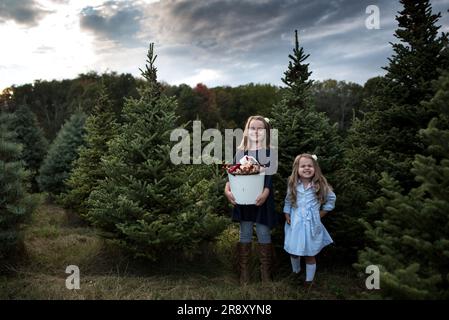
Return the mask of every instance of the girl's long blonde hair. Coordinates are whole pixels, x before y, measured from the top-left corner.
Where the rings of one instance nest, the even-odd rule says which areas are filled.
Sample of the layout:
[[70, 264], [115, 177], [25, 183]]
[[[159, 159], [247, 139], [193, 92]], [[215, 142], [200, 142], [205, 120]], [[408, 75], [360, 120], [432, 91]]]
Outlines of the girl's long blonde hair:
[[299, 179], [298, 170], [299, 172], [299, 163], [301, 158], [308, 158], [312, 160], [315, 171], [312, 181], [316, 196], [320, 203], [321, 204], [325, 203], [328, 193], [333, 190], [322, 173], [318, 163], [310, 154], [305, 153], [297, 156], [294, 161], [292, 169], [292, 173], [288, 179], [288, 184], [289, 192], [288, 196], [293, 207], [296, 207], [297, 193], [296, 187], [298, 183]]
[[251, 116], [247, 119], [244, 130], [243, 134], [243, 138], [239, 146], [238, 145], [238, 149], [243, 150], [248, 150], [248, 136], [249, 128], [251, 121], [256, 120], [263, 122], [265, 129], [265, 141], [266, 145], [265, 147], [266, 149], [270, 149], [270, 143], [271, 127], [264, 117], [259, 115], [254, 115], [256, 116]]

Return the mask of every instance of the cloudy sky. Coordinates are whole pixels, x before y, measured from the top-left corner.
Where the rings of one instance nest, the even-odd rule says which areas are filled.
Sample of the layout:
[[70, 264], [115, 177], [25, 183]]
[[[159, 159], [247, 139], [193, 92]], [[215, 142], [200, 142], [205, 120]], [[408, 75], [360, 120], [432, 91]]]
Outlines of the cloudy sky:
[[[270, 83], [279, 85], [293, 47], [294, 30], [298, 29], [300, 33], [300, 43], [308, 54], [313, 79], [322, 80], [330, 78], [355, 82], [362, 84], [369, 78], [383, 73], [382, 69], [392, 52], [389, 42], [395, 40], [393, 33], [397, 26], [395, 16], [401, 8], [398, 0], [152, 0], [0, 0], [0, 36], [2, 44], [0, 51], [0, 90], [8, 86], [30, 83], [37, 79], [47, 80], [73, 78], [79, 74], [94, 70], [100, 73], [110, 71], [140, 75], [139, 68], [143, 68], [149, 42], [155, 42], [159, 79], [172, 84], [186, 83], [194, 87], [199, 81], [209, 86], [226, 85], [234, 86], [247, 83]], [[443, 12], [439, 22], [442, 31], [449, 32], [449, 0], [431, 0], [433, 10]], [[379, 9], [380, 29], [367, 29], [366, 20], [373, 21], [367, 9], [368, 5], [376, 5]]]

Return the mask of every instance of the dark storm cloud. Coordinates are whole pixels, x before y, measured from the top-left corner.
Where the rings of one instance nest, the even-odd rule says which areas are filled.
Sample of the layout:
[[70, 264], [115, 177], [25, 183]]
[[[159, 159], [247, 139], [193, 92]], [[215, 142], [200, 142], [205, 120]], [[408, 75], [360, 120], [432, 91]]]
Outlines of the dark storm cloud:
[[[288, 63], [288, 54], [292, 52], [294, 29], [300, 29], [300, 44], [310, 56], [309, 60], [313, 72], [312, 77], [346, 79], [362, 83], [371, 76], [385, 73], [382, 67], [388, 64], [387, 58], [393, 53], [389, 42], [398, 42], [393, 35], [397, 25], [395, 17], [402, 8], [400, 1], [382, 0], [349, 0], [281, 1], [277, 0], [255, 1], [219, 0], [205, 1], [186, 1], [162, 2], [159, 6], [159, 27], [162, 45], [167, 41], [192, 45], [198, 47], [206, 47], [211, 59], [210, 68], [216, 59], [229, 62], [227, 66], [232, 74], [242, 74], [241, 65], [256, 66], [247, 70], [263, 75], [265, 70], [276, 65], [282, 65], [284, 70]], [[380, 11], [380, 29], [368, 29], [365, 23], [372, 11], [366, 12], [368, 5], [376, 5]], [[439, 0], [432, 2], [434, 12], [442, 11], [443, 16], [439, 23], [448, 26], [446, 9], [449, 5], [449, 0]], [[240, 61], [233, 66], [232, 60]], [[279, 73], [278, 81], [283, 74]]]
[[81, 11], [80, 18], [80, 25], [83, 30], [91, 31], [101, 40], [107, 39], [116, 41], [122, 44], [131, 45], [137, 41], [133, 38], [140, 29], [140, 20], [142, 16], [141, 8], [131, 3], [133, 2], [126, 3], [122, 1], [109, 1], [98, 7], [86, 7]]
[[[93, 31], [99, 39], [115, 40], [126, 46], [132, 46], [131, 41], [145, 49], [149, 42], [155, 42], [158, 52], [168, 65], [184, 62], [183, 68], [173, 68], [172, 72], [177, 73], [189, 69], [208, 69], [215, 70], [222, 74], [234, 84], [247, 82], [252, 79], [280, 84], [280, 78], [288, 63], [288, 55], [292, 52], [294, 29], [300, 30], [300, 44], [311, 57], [307, 61], [311, 64], [312, 76], [320, 79], [329, 78], [354, 81], [362, 83], [372, 76], [385, 73], [381, 68], [388, 63], [387, 59], [392, 53], [390, 42], [398, 41], [393, 35], [397, 25], [395, 17], [402, 7], [398, 0], [214, 0], [162, 0], [158, 2], [148, 3], [141, 1], [110, 1], [99, 7], [85, 7], [81, 14], [81, 29]], [[376, 5], [380, 10], [380, 29], [368, 30], [364, 24], [369, 15], [366, 10], [369, 5]], [[439, 22], [447, 27], [449, 0], [436, 0], [432, 2], [434, 12], [442, 11], [445, 17]]]
[[[342, 34], [350, 41], [366, 36], [365, 20], [368, 15], [365, 11], [368, 5], [377, 5], [381, 11], [381, 24], [383, 29], [391, 34], [395, 15], [400, 6], [399, 1], [383, 0], [317, 0], [313, 1], [305, 0], [164, 0], [148, 4], [137, 1], [110, 1], [99, 7], [86, 7], [81, 12], [81, 28], [95, 32], [102, 39], [122, 40], [132, 38], [139, 34], [142, 41], [157, 41], [164, 45], [173, 44], [192, 45], [214, 52], [231, 53], [246, 52], [257, 48], [278, 47], [286, 44], [286, 39], [291, 38], [295, 29], [299, 29], [306, 42], [321, 41], [331, 41], [335, 35]], [[437, 1], [443, 3], [448, 0]]]
[[[248, 79], [253, 74], [260, 79], [265, 79], [268, 70], [276, 69], [278, 78], [270, 81], [280, 83], [280, 78], [288, 63], [288, 54], [292, 52], [294, 29], [300, 29], [300, 43], [310, 55], [309, 61], [316, 72], [312, 75], [322, 78], [335, 77], [342, 79], [345, 75], [341, 70], [354, 73], [354, 81], [363, 82], [363, 74], [374, 74], [376, 69], [382, 73], [380, 62], [386, 59], [390, 52], [386, 45], [393, 40], [391, 24], [394, 20], [395, 11], [390, 1], [385, 0], [377, 5], [386, 16], [381, 24], [384, 30], [367, 30], [365, 20], [368, 16], [366, 8], [372, 1], [349, 0], [341, 1], [318, 0], [313, 2], [304, 0], [290, 1], [269, 0], [263, 1], [222, 1], [214, 0], [210, 1], [168, 1], [150, 5], [159, 14], [147, 25], [158, 26], [156, 35], [162, 47], [168, 43], [188, 45], [205, 49], [201, 58], [206, 68], [217, 68], [217, 60], [226, 66], [227, 74], [243, 76], [244, 72], [248, 72]], [[169, 47], [167, 54], [189, 54], [184, 51], [176, 52], [178, 47]], [[325, 70], [330, 70], [328, 76]], [[364, 59], [365, 65], [360, 64]]]
[[[159, 33], [163, 35], [163, 39], [191, 42], [196, 45], [221, 48], [232, 45], [232, 49], [251, 47], [259, 42], [271, 43], [281, 39], [282, 34], [290, 34], [296, 29], [305, 29], [313, 27], [330, 25], [345, 20], [350, 20], [356, 17], [363, 17], [366, 7], [371, 1], [350, 0], [342, 1], [317, 0], [313, 1], [303, 0], [290, 1], [268, 0], [264, 1], [236, 0], [221, 1], [217, 0], [204, 1], [198, 0], [191, 1], [164, 1], [151, 5], [159, 14], [156, 19]], [[360, 23], [360, 28], [364, 28], [364, 24]]]
[[39, 20], [51, 11], [46, 10], [40, 6], [33, 0], [23, 0], [19, 1], [13, 0], [0, 0], [0, 23], [10, 20], [14, 20], [15, 22], [29, 27], [37, 25]]

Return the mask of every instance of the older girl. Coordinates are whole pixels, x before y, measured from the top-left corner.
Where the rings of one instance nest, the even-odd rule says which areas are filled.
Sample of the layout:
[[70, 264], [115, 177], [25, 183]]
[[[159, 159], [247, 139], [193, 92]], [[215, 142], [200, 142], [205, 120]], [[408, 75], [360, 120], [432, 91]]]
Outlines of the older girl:
[[266, 171], [264, 181], [264, 187], [262, 193], [257, 197], [255, 205], [244, 205], [236, 204], [229, 182], [225, 186], [225, 194], [228, 200], [234, 205], [232, 219], [240, 223], [240, 237], [238, 245], [238, 250], [240, 273], [240, 281], [242, 285], [248, 283], [249, 279], [249, 259], [251, 251], [251, 246], [253, 234], [253, 227], [255, 226], [258, 242], [259, 255], [261, 264], [261, 277], [263, 282], [270, 282], [272, 263], [272, 258], [271, 229], [278, 223], [279, 219], [274, 210], [274, 197], [272, 177], [269, 168], [273, 166], [273, 159], [270, 155], [271, 150], [270, 141], [270, 126], [267, 118], [260, 116], [250, 116], [247, 121], [244, 130], [242, 143], [238, 148], [235, 159], [237, 161], [246, 155], [254, 157], [260, 164], [265, 166]]

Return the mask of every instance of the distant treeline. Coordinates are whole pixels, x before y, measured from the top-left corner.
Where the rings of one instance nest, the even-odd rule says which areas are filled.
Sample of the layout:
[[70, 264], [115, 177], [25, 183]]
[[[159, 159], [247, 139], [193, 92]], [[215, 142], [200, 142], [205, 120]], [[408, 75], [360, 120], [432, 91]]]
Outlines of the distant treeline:
[[[65, 121], [76, 111], [81, 111], [88, 115], [92, 113], [95, 103], [99, 97], [100, 87], [105, 86], [117, 117], [120, 119], [125, 98], [138, 97], [138, 88], [142, 86], [143, 79], [134, 77], [130, 74], [119, 74], [115, 72], [99, 74], [94, 72], [88, 72], [70, 80], [36, 81], [32, 84], [14, 86], [4, 91], [0, 97], [0, 106], [14, 112], [21, 105], [27, 105], [37, 117], [40, 126], [49, 142], [53, 140]], [[206, 128], [230, 128], [243, 127], [245, 121], [250, 115], [259, 114], [270, 116], [272, 106], [280, 101], [284, 88], [268, 84], [248, 84], [235, 87], [225, 86], [210, 88], [200, 83], [193, 88], [185, 84], [174, 86], [162, 82], [164, 95], [176, 97], [178, 104], [177, 113], [180, 117], [178, 124], [185, 123], [190, 120], [200, 119]], [[326, 113], [332, 123], [338, 122], [338, 127], [341, 131], [345, 131], [350, 127], [353, 117], [363, 110], [362, 103], [363, 99], [373, 94], [377, 77], [367, 81], [364, 86], [349, 82], [332, 80], [318, 81], [314, 82], [311, 89], [313, 100], [317, 111]]]

